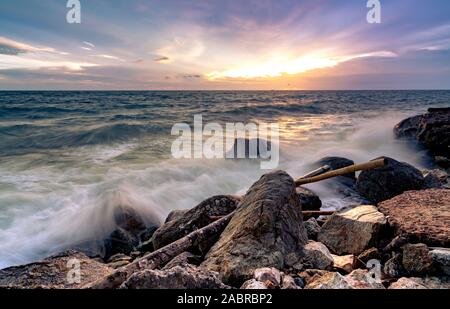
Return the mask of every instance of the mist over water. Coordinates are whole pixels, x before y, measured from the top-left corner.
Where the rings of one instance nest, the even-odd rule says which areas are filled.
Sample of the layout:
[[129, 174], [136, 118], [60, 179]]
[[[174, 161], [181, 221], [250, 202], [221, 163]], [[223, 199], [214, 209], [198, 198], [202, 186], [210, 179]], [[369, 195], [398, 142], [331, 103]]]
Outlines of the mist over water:
[[[120, 207], [132, 207], [149, 223], [162, 223], [171, 210], [191, 208], [206, 198], [218, 194], [241, 194], [266, 171], [261, 170], [259, 162], [240, 160], [176, 160], [171, 158], [170, 149], [174, 137], [170, 135], [172, 125], [181, 122], [192, 124], [195, 114], [203, 114], [203, 122], [279, 122], [281, 141], [280, 168], [288, 171], [295, 179], [310, 171], [312, 163], [325, 156], [344, 156], [359, 163], [384, 155], [408, 162], [420, 168], [428, 167], [427, 154], [413, 149], [403, 142], [393, 139], [392, 127], [406, 117], [424, 112], [430, 107], [446, 106], [450, 100], [450, 91], [348, 91], [331, 92], [0, 92], [0, 268], [33, 261], [86, 241], [96, 240], [100, 241], [114, 229], [114, 212]], [[328, 181], [307, 186], [320, 195], [326, 209], [338, 209], [351, 203], [332, 189]]]

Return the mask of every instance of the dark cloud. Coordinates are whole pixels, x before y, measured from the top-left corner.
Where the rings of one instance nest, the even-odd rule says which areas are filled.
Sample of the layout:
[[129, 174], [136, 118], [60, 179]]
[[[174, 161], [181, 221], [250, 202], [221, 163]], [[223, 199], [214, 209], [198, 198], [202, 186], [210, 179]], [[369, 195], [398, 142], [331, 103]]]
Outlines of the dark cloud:
[[201, 75], [195, 74], [194, 75], [190, 74], [186, 74], [186, 75], [181, 76], [186, 79], [198, 79], [202, 77]]
[[6, 43], [0, 43], [0, 54], [7, 55], [13, 55], [18, 56], [16, 55], [22, 54], [27, 52], [27, 50], [21, 49], [14, 46], [10, 45]]
[[165, 62], [170, 60], [170, 58], [165, 56], [160, 56], [162, 57], [157, 57], [157, 58], [153, 60], [156, 62]]

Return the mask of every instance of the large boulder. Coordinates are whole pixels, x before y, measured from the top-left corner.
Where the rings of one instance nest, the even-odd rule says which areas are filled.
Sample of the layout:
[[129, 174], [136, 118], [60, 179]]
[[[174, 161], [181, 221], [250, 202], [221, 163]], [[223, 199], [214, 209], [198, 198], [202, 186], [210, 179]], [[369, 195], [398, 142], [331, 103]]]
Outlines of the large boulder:
[[145, 270], [137, 272], [130, 276], [120, 287], [120, 289], [224, 289], [229, 288], [220, 281], [218, 274], [204, 269], [189, 265], [186, 265], [182, 267], [178, 266], [165, 270]]
[[384, 215], [378, 211], [375, 206], [366, 205], [332, 215], [322, 227], [318, 237], [318, 241], [323, 243], [331, 250], [338, 255], [351, 254], [357, 255], [361, 253], [370, 246], [378, 243], [381, 230], [386, 225], [386, 219]]
[[428, 189], [430, 190], [412, 191], [406, 192], [392, 199], [383, 202], [378, 205], [378, 209], [387, 217], [390, 225], [394, 227], [396, 234], [406, 237], [409, 241], [415, 243], [420, 242], [429, 246], [450, 247], [450, 190], [446, 189]]
[[[108, 275], [114, 271], [114, 269], [93, 259], [88, 258], [85, 254], [70, 250], [51, 257], [47, 258], [42, 261], [20, 266], [12, 267], [0, 270], [0, 288], [23, 289], [77, 289], [100, 278]], [[79, 268], [79, 278], [77, 271]]]
[[409, 190], [420, 190], [424, 184], [424, 178], [421, 172], [411, 165], [403, 162], [399, 162], [391, 158], [386, 158], [386, 166], [379, 168], [363, 171], [359, 175], [356, 186], [358, 192], [364, 197], [372, 202], [377, 203], [391, 198]]
[[[239, 202], [239, 198], [231, 196], [214, 196], [204, 201], [192, 209], [186, 212], [183, 216], [177, 217], [165, 223], [153, 234], [151, 239], [154, 249], [156, 250], [165, 246], [187, 235], [196, 230], [206, 226], [214, 222], [214, 216], [221, 216], [229, 214], [235, 210]], [[217, 239], [209, 239], [209, 240], [199, 245], [200, 251], [205, 254]]]
[[303, 225], [302, 210], [296, 193], [294, 181], [285, 171], [275, 171], [265, 175], [251, 187], [244, 197], [232, 219], [216, 243], [208, 253], [202, 266], [221, 274], [225, 283], [239, 287], [246, 280], [251, 279], [255, 270], [264, 267], [273, 267], [277, 269], [283, 269], [286, 256], [292, 253], [300, 253], [307, 241], [306, 231]]

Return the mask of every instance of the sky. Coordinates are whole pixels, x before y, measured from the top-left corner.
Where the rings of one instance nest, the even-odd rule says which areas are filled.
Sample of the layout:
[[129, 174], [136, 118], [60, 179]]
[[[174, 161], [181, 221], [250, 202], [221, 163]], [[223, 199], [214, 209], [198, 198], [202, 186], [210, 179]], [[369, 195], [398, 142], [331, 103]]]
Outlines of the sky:
[[240, 90], [405, 89], [450, 89], [450, 0], [381, 0], [381, 24], [367, 23], [367, 0], [110, 0], [81, 0], [81, 24], [67, 23], [67, 0], [0, 0], [0, 90]]

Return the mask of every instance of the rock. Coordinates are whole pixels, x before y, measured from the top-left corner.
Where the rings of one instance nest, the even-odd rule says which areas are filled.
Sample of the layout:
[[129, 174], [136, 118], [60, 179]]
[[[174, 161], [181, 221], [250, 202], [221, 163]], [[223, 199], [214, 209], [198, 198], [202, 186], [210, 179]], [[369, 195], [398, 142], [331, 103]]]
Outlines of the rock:
[[137, 272], [130, 276], [120, 287], [120, 289], [220, 289], [229, 288], [220, 281], [218, 274], [210, 271], [189, 265], [184, 267], [177, 266], [167, 270], [145, 270]]
[[[163, 247], [187, 235], [196, 230], [208, 225], [214, 221], [210, 216], [221, 216], [229, 214], [235, 210], [239, 202], [238, 198], [231, 196], [215, 196], [204, 201], [197, 206], [190, 210], [180, 217], [169, 221], [161, 226], [153, 235], [151, 239], [155, 250]], [[201, 252], [206, 253], [212, 245], [218, 239], [211, 239], [203, 244], [199, 244], [199, 248]]]
[[301, 287], [297, 285], [297, 284], [294, 278], [288, 275], [283, 275], [281, 287], [281, 289], [301, 289]]
[[432, 266], [432, 260], [429, 255], [429, 251], [428, 247], [424, 244], [408, 244], [403, 247], [403, 252], [402, 265], [409, 275], [423, 275], [427, 273], [431, 270]]
[[[42, 261], [21, 266], [7, 268], [0, 271], [0, 288], [25, 289], [77, 289], [102, 277], [108, 275], [114, 270], [105, 264], [101, 263], [89, 258], [84, 254], [70, 250], [54, 256], [47, 258]], [[75, 276], [71, 276], [71, 271], [75, 270], [78, 264], [80, 267], [80, 282]], [[67, 278], [74, 278], [70, 283]], [[77, 273], [73, 272], [74, 275]]]
[[[274, 268], [259, 268], [261, 269], [256, 269], [254, 273], [254, 279], [264, 283], [268, 286], [279, 287], [281, 286], [282, 275], [281, 275], [280, 271]], [[269, 281], [270, 285], [266, 283]]]
[[447, 184], [448, 174], [444, 170], [438, 169], [433, 169], [435, 170], [427, 171], [424, 175], [424, 184], [423, 188], [426, 189], [431, 189], [435, 188], [437, 189], [444, 188]]
[[402, 121], [394, 127], [394, 133], [397, 138], [408, 138], [415, 139], [418, 132], [419, 125], [422, 120], [423, 116], [422, 115], [418, 115], [418, 116], [411, 117], [406, 119]]
[[423, 186], [424, 182], [424, 178], [421, 172], [413, 166], [406, 163], [400, 162], [390, 158], [387, 158], [387, 165], [383, 167], [369, 170], [362, 171], [359, 176], [356, 185], [356, 189], [362, 196], [375, 203], [378, 203], [389, 199], [410, 190], [420, 190]]
[[386, 215], [391, 226], [393, 226], [396, 234], [407, 238], [411, 242], [415, 243], [420, 242], [429, 246], [450, 247], [450, 206], [450, 190], [444, 189], [431, 189], [427, 190], [415, 191], [406, 192], [394, 198], [379, 204], [378, 207], [379, 211]]
[[225, 283], [240, 286], [246, 280], [251, 279], [255, 270], [264, 267], [273, 267], [279, 269], [284, 269], [285, 257], [292, 253], [300, 252], [307, 241], [306, 231], [303, 225], [302, 210], [296, 193], [293, 179], [286, 173], [282, 171], [276, 171], [265, 175], [249, 189], [239, 206], [235, 214], [217, 242], [208, 253], [202, 265], [210, 270], [217, 271], [221, 274]]
[[311, 211], [318, 210], [322, 207], [322, 203], [319, 197], [312, 191], [308, 189], [301, 187], [297, 187], [296, 190], [303, 211], [304, 210], [309, 210]]
[[315, 240], [317, 240], [317, 237], [321, 229], [321, 228], [316, 219], [314, 218], [310, 218], [310, 219], [304, 222], [304, 224], [307, 234], [308, 239]]
[[410, 278], [413, 280], [417, 283], [423, 285], [429, 289], [450, 289], [450, 277], [448, 276], [444, 276], [442, 277], [434, 277], [414, 278]]
[[141, 252], [144, 253], [153, 252], [155, 250], [153, 244], [152, 240], [150, 239], [140, 244], [136, 249]]
[[107, 262], [110, 263], [121, 261], [126, 261], [130, 262], [132, 260], [131, 257], [121, 253], [119, 253], [109, 258]]
[[133, 209], [129, 207], [120, 207], [113, 216], [118, 227], [134, 235], [138, 235], [144, 230], [146, 229], [146, 225], [144, 221], [140, 215]]
[[[316, 165], [318, 166], [322, 166], [327, 165], [331, 167], [331, 170], [335, 170], [350, 166], [355, 164], [355, 162], [349, 159], [340, 157], [326, 157], [319, 160]], [[344, 177], [353, 181], [353, 182], [357, 180], [356, 179], [355, 173], [351, 173], [335, 178], [335, 180], [342, 181], [343, 181], [348, 184], [348, 180], [343, 179], [342, 177]]]
[[404, 277], [402, 278], [401, 278], [397, 281], [391, 284], [388, 289], [426, 289], [428, 288], [421, 284], [420, 284], [413, 280], [409, 278]]
[[371, 248], [364, 251], [355, 259], [354, 268], [366, 268], [366, 264], [371, 260], [381, 260], [381, 256], [377, 248]]
[[240, 289], [259, 290], [268, 289], [268, 288], [264, 283], [259, 281], [255, 279], [251, 279], [244, 282]]
[[110, 235], [104, 242], [105, 252], [105, 260], [112, 256], [116, 254], [121, 253], [128, 255], [138, 246], [140, 241], [138, 236], [136, 236], [122, 228], [118, 227], [115, 231], [113, 231]]
[[165, 223], [167, 223], [174, 220], [177, 220], [183, 217], [189, 210], [174, 210], [172, 211], [171, 211], [166, 219]]
[[398, 253], [394, 253], [393, 257], [386, 262], [384, 266], [383, 271], [388, 277], [393, 278], [399, 278], [407, 274], [403, 267], [402, 262], [402, 255]]
[[450, 276], [450, 249], [448, 248], [436, 248], [430, 251], [430, 256], [437, 267], [438, 269], [446, 275]]
[[376, 245], [379, 240], [379, 236], [381, 229], [386, 225], [386, 219], [384, 215], [378, 211], [375, 206], [360, 206], [353, 209], [338, 213], [330, 217], [322, 227], [317, 239], [338, 255], [353, 254], [358, 255], [371, 245]]
[[445, 169], [449, 169], [450, 167], [450, 159], [446, 157], [442, 156], [435, 156], [434, 159], [436, 164], [440, 167]]
[[108, 263], [108, 266], [112, 268], [117, 269], [127, 265], [130, 264], [130, 261], [122, 260], [123, 261], [119, 261]]
[[333, 258], [327, 247], [323, 244], [319, 242], [311, 241], [304, 246], [304, 258], [303, 262], [308, 268], [325, 270], [330, 268], [333, 264]]
[[151, 239], [151, 238], [156, 231], [159, 227], [155, 225], [150, 225], [152, 226], [147, 227], [144, 231], [139, 234], [139, 239], [140, 237], [141, 242], [145, 242]]
[[306, 285], [329, 273], [331, 273], [329, 271], [313, 269], [308, 269], [298, 273], [299, 278], [304, 282], [304, 286], [300, 285], [300, 286], [305, 287]]
[[200, 265], [201, 261], [201, 258], [189, 252], [184, 252], [173, 259], [164, 266], [163, 270], [171, 269], [172, 268], [178, 266], [194, 265], [196, 266]]
[[357, 269], [350, 273], [349, 275], [345, 276], [346, 279], [349, 283], [354, 289], [385, 289], [385, 288], [381, 282], [381, 280], [377, 280], [371, 277], [368, 271], [366, 270], [361, 269]]
[[333, 268], [341, 272], [347, 273], [347, 274], [352, 272], [353, 271], [354, 259], [355, 259], [354, 255], [348, 255], [342, 256], [332, 255], [333, 259]]
[[306, 285], [305, 289], [353, 289], [353, 288], [344, 276], [336, 272], [329, 272], [325, 274], [324, 275], [315, 277], [311, 282]]

